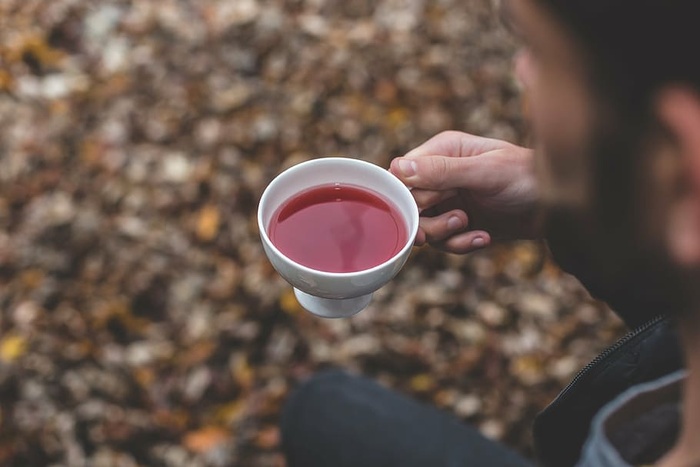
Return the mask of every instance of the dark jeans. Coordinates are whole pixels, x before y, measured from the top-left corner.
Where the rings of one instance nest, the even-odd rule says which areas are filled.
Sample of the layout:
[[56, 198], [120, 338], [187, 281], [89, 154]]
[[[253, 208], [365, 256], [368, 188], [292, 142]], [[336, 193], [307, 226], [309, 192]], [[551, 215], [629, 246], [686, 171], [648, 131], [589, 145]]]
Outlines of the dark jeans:
[[452, 467], [463, 466], [532, 467], [531, 463], [506, 447], [485, 438], [475, 429], [462, 423], [452, 416], [388, 390], [368, 379], [352, 376], [342, 371], [327, 371], [318, 374], [302, 385], [292, 394], [284, 409], [281, 422], [282, 444], [289, 467]]

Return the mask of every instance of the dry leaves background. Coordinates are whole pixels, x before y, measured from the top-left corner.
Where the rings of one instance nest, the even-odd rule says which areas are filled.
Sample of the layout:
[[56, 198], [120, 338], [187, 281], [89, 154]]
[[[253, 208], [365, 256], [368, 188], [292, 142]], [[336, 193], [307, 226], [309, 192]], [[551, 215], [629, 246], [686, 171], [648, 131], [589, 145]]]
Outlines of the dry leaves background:
[[588, 299], [576, 282], [545, 261], [540, 246], [523, 242], [460, 258], [419, 249], [398, 279], [378, 293], [371, 307], [351, 320], [323, 321], [303, 312], [262, 254], [254, 219], [257, 200], [267, 182], [283, 168], [310, 157], [342, 153], [386, 166], [390, 160], [443, 129], [455, 129], [522, 142], [521, 100], [509, 73], [513, 46], [487, 0], [120, 0], [3, 0], [0, 9], [0, 464], [11, 466], [280, 466], [276, 415], [287, 393], [299, 379], [323, 366], [338, 365], [358, 371], [454, 413], [491, 435], [530, 454], [528, 431], [531, 418], [592, 355], [618, 333], [621, 325]]

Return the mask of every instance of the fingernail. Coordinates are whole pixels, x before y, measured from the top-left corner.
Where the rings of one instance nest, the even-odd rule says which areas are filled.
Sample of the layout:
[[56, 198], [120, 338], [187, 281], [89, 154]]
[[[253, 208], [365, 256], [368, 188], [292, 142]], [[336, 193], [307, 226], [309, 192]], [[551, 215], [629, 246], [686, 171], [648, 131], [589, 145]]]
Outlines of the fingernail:
[[463, 227], [463, 223], [459, 217], [455, 216], [453, 216], [448, 219], [447, 224], [448, 228], [451, 230], [455, 230], [459, 229]]
[[399, 168], [402, 173], [405, 177], [410, 177], [416, 175], [416, 163], [417, 162], [405, 159], [400, 159], [398, 163]]
[[471, 244], [473, 248], [479, 248], [484, 247], [486, 243], [484, 239], [480, 237], [478, 237], [474, 239]]

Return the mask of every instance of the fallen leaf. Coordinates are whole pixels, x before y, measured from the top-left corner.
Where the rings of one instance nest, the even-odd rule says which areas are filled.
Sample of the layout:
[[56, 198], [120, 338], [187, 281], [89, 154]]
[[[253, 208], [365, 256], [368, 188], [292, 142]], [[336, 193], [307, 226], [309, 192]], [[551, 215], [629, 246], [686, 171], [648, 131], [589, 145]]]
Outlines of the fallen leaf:
[[254, 374], [253, 370], [249, 364], [247, 358], [243, 356], [236, 357], [232, 364], [231, 370], [233, 379], [242, 389], [246, 390], [251, 388], [254, 380]]
[[209, 358], [214, 352], [216, 348], [216, 343], [211, 341], [202, 341], [192, 345], [192, 346], [179, 356], [179, 364], [185, 367], [190, 367], [198, 364]]
[[31, 290], [35, 289], [41, 285], [44, 279], [45, 274], [41, 270], [35, 269], [27, 269], [21, 273], [19, 280], [27, 289]]
[[280, 306], [282, 310], [289, 314], [294, 315], [301, 313], [304, 313], [304, 310], [297, 300], [292, 289], [290, 288], [282, 293], [280, 297]]
[[208, 205], [201, 209], [198, 216], [196, 232], [198, 238], [203, 241], [208, 242], [213, 240], [216, 236], [219, 230], [220, 222], [220, 214], [218, 209], [216, 206]]
[[0, 344], [0, 359], [6, 362], [13, 362], [24, 354], [27, 349], [26, 339], [20, 336], [7, 336]]
[[541, 380], [544, 376], [544, 367], [541, 359], [530, 355], [524, 355], [516, 358], [511, 364], [511, 373], [520, 379], [524, 384], [535, 384]]
[[185, 428], [190, 418], [188, 412], [183, 410], [159, 410], [154, 414], [153, 419], [157, 425], [171, 429], [181, 430]]
[[410, 115], [406, 108], [398, 107], [391, 110], [387, 116], [387, 122], [391, 128], [397, 128], [403, 125], [408, 121]]
[[264, 449], [272, 449], [279, 445], [280, 438], [280, 434], [278, 426], [269, 426], [259, 431], [255, 439], [255, 443], [259, 448]]
[[59, 62], [65, 58], [65, 54], [61, 51], [50, 46], [42, 35], [33, 34], [31, 35], [26, 35], [15, 42], [7, 49], [9, 61], [18, 61], [27, 56], [31, 56], [35, 60], [44, 66], [57, 66]]
[[435, 387], [435, 380], [431, 375], [427, 374], [420, 374], [411, 378], [410, 382], [409, 384], [412, 390], [419, 392], [424, 392], [429, 391]]
[[191, 432], [185, 435], [183, 443], [189, 450], [198, 453], [202, 453], [207, 452], [217, 447], [226, 442], [229, 438], [229, 432], [221, 427], [210, 426], [208, 427], [204, 427], [196, 431]]
[[4, 70], [0, 70], [0, 90], [6, 91], [10, 89], [13, 85], [14, 84], [14, 80], [11, 74]]
[[155, 372], [150, 368], [144, 367], [140, 367], [135, 369], [134, 373], [134, 377], [141, 387], [147, 388], [154, 382], [155, 378]]
[[244, 413], [246, 406], [247, 406], [244, 400], [236, 400], [217, 407], [214, 412], [214, 417], [217, 422], [228, 425], [234, 423], [240, 419]]

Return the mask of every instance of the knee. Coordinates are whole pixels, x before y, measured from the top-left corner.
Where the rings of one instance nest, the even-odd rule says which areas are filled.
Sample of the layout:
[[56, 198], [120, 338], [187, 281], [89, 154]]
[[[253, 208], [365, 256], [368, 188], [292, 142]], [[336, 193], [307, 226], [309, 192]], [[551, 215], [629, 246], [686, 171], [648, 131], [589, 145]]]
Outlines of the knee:
[[332, 402], [332, 397], [337, 402], [342, 391], [354, 377], [343, 371], [335, 369], [319, 371], [297, 387], [286, 400], [280, 418], [280, 427], [283, 441], [290, 438], [292, 434], [304, 429], [308, 415], [319, 412], [319, 408]]

